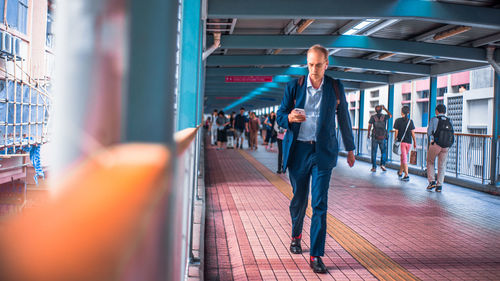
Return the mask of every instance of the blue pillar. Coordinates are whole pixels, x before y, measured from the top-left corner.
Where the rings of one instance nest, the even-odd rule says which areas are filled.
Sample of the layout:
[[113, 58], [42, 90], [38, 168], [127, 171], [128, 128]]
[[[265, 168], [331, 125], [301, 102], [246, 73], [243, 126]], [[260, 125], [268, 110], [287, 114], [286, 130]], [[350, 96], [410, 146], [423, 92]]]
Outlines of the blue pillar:
[[198, 122], [198, 104], [200, 92], [201, 72], [201, 30], [201, 0], [184, 0], [182, 6], [181, 48], [180, 57], [180, 72], [178, 104], [177, 129], [180, 130], [191, 127], [196, 127]]
[[360, 90], [359, 109], [358, 128], [358, 134], [357, 139], [358, 137], [357, 154], [359, 155], [361, 150], [360, 149], [360, 148], [362, 144], [361, 142], [362, 138], [362, 134], [364, 114], [365, 95], [365, 91], [364, 90]]
[[428, 124], [430, 124], [430, 120], [435, 116], [435, 110], [437, 103], [437, 76], [431, 76], [430, 79], [430, 85], [428, 109]]
[[173, 134], [174, 130], [174, 109], [176, 77], [177, 36], [178, 28], [178, 1], [151, 0], [146, 4], [140, 1], [129, 1], [129, 48], [128, 55], [129, 67], [127, 91], [124, 108], [124, 119], [125, 129], [122, 138], [124, 142], [150, 142], [167, 144], [172, 147], [174, 146]]
[[498, 141], [500, 133], [500, 73], [494, 72], [494, 99], [493, 114], [492, 139], [490, 159], [491, 166], [490, 167], [490, 184], [496, 185], [498, 180], [497, 176], [499, 172], [497, 168], [498, 163], [497, 162], [497, 158], [499, 151], [498, 145]]
[[393, 128], [393, 123], [395, 119], [394, 104], [394, 94], [395, 96], [394, 89], [394, 84], [389, 84], [388, 87], [388, 110], [393, 116], [392, 121], [391, 119], [388, 123], [388, 131], [390, 132]]

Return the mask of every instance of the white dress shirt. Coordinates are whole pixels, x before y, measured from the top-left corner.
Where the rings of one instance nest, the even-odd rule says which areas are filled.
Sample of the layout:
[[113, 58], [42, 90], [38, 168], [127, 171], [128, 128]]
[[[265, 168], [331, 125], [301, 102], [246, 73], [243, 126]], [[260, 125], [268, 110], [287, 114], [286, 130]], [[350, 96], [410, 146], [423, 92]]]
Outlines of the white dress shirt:
[[304, 108], [306, 115], [306, 121], [301, 123], [299, 134], [296, 140], [303, 141], [316, 141], [316, 135], [317, 123], [319, 119], [321, 102], [323, 90], [324, 77], [318, 89], [315, 89], [312, 84], [309, 75], [307, 77], [306, 99], [305, 103]]

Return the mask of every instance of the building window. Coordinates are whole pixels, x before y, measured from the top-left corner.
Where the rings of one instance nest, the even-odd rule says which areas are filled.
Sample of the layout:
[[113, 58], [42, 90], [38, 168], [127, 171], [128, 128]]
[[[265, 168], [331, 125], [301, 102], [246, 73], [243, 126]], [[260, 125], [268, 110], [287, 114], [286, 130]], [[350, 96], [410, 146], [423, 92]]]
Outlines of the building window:
[[459, 84], [461, 85], [452, 86], [453, 93], [461, 93], [469, 90], [470, 88], [470, 84]]
[[356, 105], [356, 101], [352, 101], [354, 102], [350, 102], [350, 107], [355, 107]]
[[377, 91], [371, 91], [370, 94], [371, 94], [371, 98], [378, 98], [379, 96], [379, 90], [375, 90]]
[[428, 98], [429, 96], [429, 90], [424, 90], [422, 91], [417, 91], [417, 94], [419, 98]]
[[447, 94], [447, 87], [441, 87], [443, 88], [438, 88], [437, 91], [437, 97], [443, 97], [446, 92]]
[[484, 128], [470, 128], [468, 129], [469, 133], [469, 134], [486, 135], [487, 133], [487, 128], [483, 127]]
[[47, 22], [46, 41], [46, 46], [52, 48], [53, 48], [54, 35], [52, 31], [53, 23], [53, 11], [50, 6], [51, 4], [50, 0], [49, 2], [49, 6], [47, 14]]
[[403, 101], [407, 101], [411, 100], [411, 93], [403, 93], [402, 95]]
[[[28, 33], [27, 32], [27, 24], [28, 4], [28, 0], [7, 0], [7, 24], [9, 27], [17, 30], [24, 34]], [[3, 9], [5, 0], [0, 3]]]

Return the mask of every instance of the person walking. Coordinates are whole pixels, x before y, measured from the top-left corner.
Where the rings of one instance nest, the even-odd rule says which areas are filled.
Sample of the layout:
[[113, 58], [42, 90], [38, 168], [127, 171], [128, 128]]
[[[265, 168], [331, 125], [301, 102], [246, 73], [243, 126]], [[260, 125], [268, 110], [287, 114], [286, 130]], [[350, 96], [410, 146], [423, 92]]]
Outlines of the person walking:
[[[376, 164], [377, 150], [379, 146], [381, 153], [380, 162], [380, 167], [382, 171], [386, 171], [385, 164], [387, 160], [387, 140], [388, 136], [387, 127], [387, 122], [392, 116], [391, 112], [386, 109], [384, 105], [377, 105], [375, 108], [376, 114], [372, 115], [369, 121], [368, 132], [367, 137], [369, 140], [371, 136], [371, 157], [372, 167], [371, 171], [376, 172]], [[387, 114], [381, 114], [383, 109]], [[373, 127], [373, 133], [372, 130], [372, 125]]]
[[271, 112], [269, 116], [267, 117], [265, 121], [265, 125], [269, 128], [271, 129], [267, 130], [267, 139], [266, 141], [268, 144], [266, 148], [266, 150], [268, 150], [272, 151], [273, 147], [273, 144], [276, 143], [277, 139], [277, 132], [278, 131], [274, 130], [274, 126], [276, 123], [276, 116], [275, 112]]
[[283, 173], [282, 166], [283, 153], [282, 142], [284, 138], [286, 131], [287, 130], [279, 126], [277, 122], [275, 122], [274, 127], [274, 129], [277, 133], [277, 137], [278, 155], [278, 159], [277, 172], [275, 173], [279, 174]]
[[265, 114], [259, 117], [259, 121], [261, 125], [259, 129], [260, 131], [263, 142], [263, 145], [267, 145], [268, 144], [267, 139], [267, 127], [265, 124], [265, 119], [266, 121], [268, 116], [269, 115]]
[[277, 116], [278, 124], [287, 130], [283, 143], [283, 172], [288, 168], [290, 181], [293, 188], [293, 197], [290, 203], [290, 212], [292, 224], [290, 251], [294, 254], [302, 254], [301, 242], [303, 222], [309, 195], [309, 185], [311, 179], [311, 203], [312, 211], [310, 235], [310, 266], [315, 273], [326, 273], [327, 269], [321, 258], [324, 254], [325, 247], [328, 192], [332, 169], [336, 166], [339, 148], [336, 133], [336, 115], [347, 154], [347, 163], [352, 167], [355, 161], [354, 151], [355, 147], [350, 116], [343, 86], [339, 81], [325, 75], [328, 65], [328, 51], [320, 45], [313, 45], [307, 52], [308, 75], [291, 81], [287, 85]]
[[219, 110], [215, 109], [212, 114], [211, 122], [210, 127], [211, 139], [211, 143], [213, 146], [217, 145], [217, 126], [216, 121], [218, 117], [218, 111]]
[[216, 120], [217, 130], [217, 143], [218, 147], [217, 150], [222, 150], [227, 142], [226, 127], [230, 122], [229, 121], [225, 116], [223, 111], [218, 111], [218, 116]]
[[416, 149], [416, 140], [414, 131], [415, 127], [413, 121], [409, 118], [410, 108], [407, 106], [403, 106], [401, 111], [402, 117], [395, 120], [394, 124], [395, 136], [395, 141], [400, 141], [400, 168], [398, 174], [402, 181], [409, 181], [408, 166], [407, 159], [408, 161], [408, 154], [411, 148], [412, 140], [414, 149]]
[[243, 148], [243, 144], [245, 137], [245, 133], [247, 118], [244, 114], [246, 110], [242, 107], [239, 114], [235, 116], [232, 126], [233, 126], [236, 140], [236, 149], [241, 149]]
[[258, 148], [258, 134], [260, 127], [260, 121], [256, 116], [254, 112], [250, 112], [250, 119], [248, 123], [248, 127], [250, 136], [250, 149], [253, 149], [257, 150]]
[[[427, 130], [427, 134], [430, 139], [430, 143], [427, 156], [427, 178], [429, 183], [427, 188], [430, 192], [434, 187], [436, 192], [442, 192], [442, 185], [444, 181], [447, 159], [449, 148], [454, 144], [454, 130], [449, 118], [445, 116], [447, 107], [443, 104], [437, 104], [435, 111], [436, 116], [432, 118]], [[438, 165], [437, 182], [435, 179], [435, 162], [436, 156], [438, 159]]]

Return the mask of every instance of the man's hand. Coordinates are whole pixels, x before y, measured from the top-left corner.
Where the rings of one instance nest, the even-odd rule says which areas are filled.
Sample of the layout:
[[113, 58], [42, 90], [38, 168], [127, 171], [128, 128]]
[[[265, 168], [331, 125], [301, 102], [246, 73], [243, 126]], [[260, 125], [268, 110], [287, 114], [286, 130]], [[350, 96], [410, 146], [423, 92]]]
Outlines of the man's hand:
[[306, 119], [305, 115], [298, 113], [295, 109], [293, 110], [292, 110], [288, 116], [288, 119], [289, 123], [297, 122], [298, 123], [304, 122]]
[[354, 152], [352, 151], [348, 151], [347, 160], [349, 166], [352, 167], [354, 166], [355, 160]]

